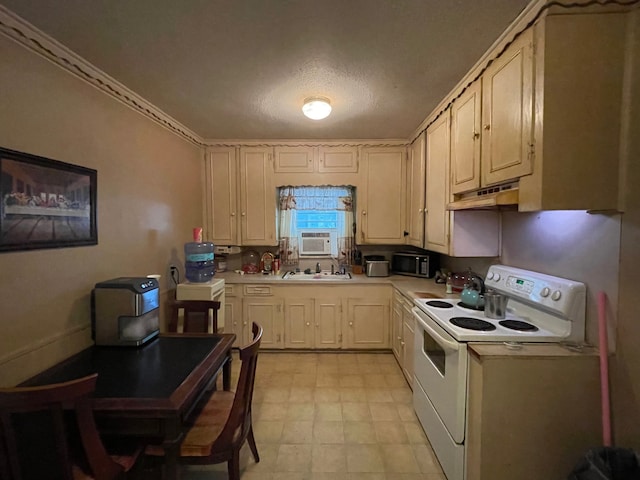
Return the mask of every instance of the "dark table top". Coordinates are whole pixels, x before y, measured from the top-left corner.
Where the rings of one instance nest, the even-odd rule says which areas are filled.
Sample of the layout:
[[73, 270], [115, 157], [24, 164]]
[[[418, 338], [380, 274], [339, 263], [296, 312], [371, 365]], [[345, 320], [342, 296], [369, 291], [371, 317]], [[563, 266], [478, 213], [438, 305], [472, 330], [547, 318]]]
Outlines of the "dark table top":
[[98, 372], [96, 390], [94, 396], [94, 410], [113, 411], [156, 410], [179, 411], [210, 381], [212, 376], [227, 360], [235, 335], [229, 334], [214, 335], [206, 334], [163, 334], [142, 347], [117, 347], [93, 346], [79, 353], [24, 382], [21, 386], [34, 386], [68, 381]]

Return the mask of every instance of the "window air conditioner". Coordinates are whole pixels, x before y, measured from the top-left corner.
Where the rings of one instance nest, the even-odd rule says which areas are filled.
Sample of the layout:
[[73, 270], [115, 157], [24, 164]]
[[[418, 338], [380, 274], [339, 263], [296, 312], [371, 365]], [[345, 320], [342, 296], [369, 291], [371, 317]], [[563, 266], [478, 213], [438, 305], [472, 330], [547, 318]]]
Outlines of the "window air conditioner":
[[300, 233], [300, 256], [331, 256], [332, 252], [332, 246], [335, 242], [335, 234], [328, 231], [317, 231], [313, 232], [308, 231]]

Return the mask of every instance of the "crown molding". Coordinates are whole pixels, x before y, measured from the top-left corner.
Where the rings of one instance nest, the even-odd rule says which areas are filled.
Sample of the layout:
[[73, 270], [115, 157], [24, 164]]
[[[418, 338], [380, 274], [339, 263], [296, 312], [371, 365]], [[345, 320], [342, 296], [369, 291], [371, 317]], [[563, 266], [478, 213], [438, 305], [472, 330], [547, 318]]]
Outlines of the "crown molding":
[[275, 147], [384, 147], [407, 146], [409, 145], [406, 139], [319, 139], [254, 139], [250, 140], [234, 139], [207, 139], [203, 142], [207, 148], [217, 148], [222, 147], [226, 148], [241, 147], [264, 147], [268, 148]]
[[201, 137], [104, 72], [100, 70], [56, 40], [38, 29], [2, 5], [0, 5], [0, 33], [33, 52], [45, 58], [74, 76], [80, 79], [167, 129], [173, 133], [198, 146], [203, 147], [205, 143]]

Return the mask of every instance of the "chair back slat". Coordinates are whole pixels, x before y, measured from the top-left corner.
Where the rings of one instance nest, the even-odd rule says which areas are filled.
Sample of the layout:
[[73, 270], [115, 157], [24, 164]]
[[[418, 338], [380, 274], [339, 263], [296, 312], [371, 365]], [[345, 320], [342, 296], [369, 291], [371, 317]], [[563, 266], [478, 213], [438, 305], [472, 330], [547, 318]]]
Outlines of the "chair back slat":
[[178, 333], [180, 329], [180, 321], [181, 315], [183, 320], [182, 325], [182, 333], [209, 333], [209, 321], [211, 316], [212, 329], [212, 333], [217, 333], [218, 328], [217, 323], [217, 314], [221, 304], [217, 301], [201, 300], [176, 300], [170, 304], [170, 318], [168, 324], [168, 331], [174, 333]]
[[[212, 451], [216, 451], [217, 445], [233, 445], [235, 438], [240, 439], [244, 439], [251, 425], [251, 405], [257, 365], [258, 353], [263, 332], [263, 328], [254, 322], [252, 326], [253, 338], [251, 343], [240, 349], [241, 368], [238, 381], [233, 404], [231, 411], [224, 428], [217, 440], [213, 444]], [[241, 435], [236, 435], [237, 430], [241, 430]]]
[[72, 465], [83, 467], [95, 480], [109, 480], [118, 478], [124, 470], [110, 458], [100, 438], [93, 416], [91, 396], [95, 390], [97, 373], [77, 380], [47, 386], [4, 388], [0, 389], [0, 470], [3, 480], [25, 480], [33, 478], [73, 480]]

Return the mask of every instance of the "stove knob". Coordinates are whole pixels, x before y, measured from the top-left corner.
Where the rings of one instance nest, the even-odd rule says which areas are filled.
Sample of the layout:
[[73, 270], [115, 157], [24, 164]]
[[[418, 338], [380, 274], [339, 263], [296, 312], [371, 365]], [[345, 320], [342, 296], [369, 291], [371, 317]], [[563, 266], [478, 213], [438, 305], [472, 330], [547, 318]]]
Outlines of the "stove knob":
[[557, 290], [553, 292], [551, 296], [552, 300], [556, 301], [560, 299], [562, 294], [560, 290]]
[[492, 280], [494, 278], [494, 274], [493, 272], [489, 272], [487, 276], [488, 281], [489, 280]]
[[495, 273], [494, 277], [493, 278], [494, 281], [498, 282], [501, 278], [500, 274], [499, 273]]
[[545, 287], [541, 290], [540, 295], [541, 297], [546, 298], [550, 293], [550, 289], [547, 287]]

